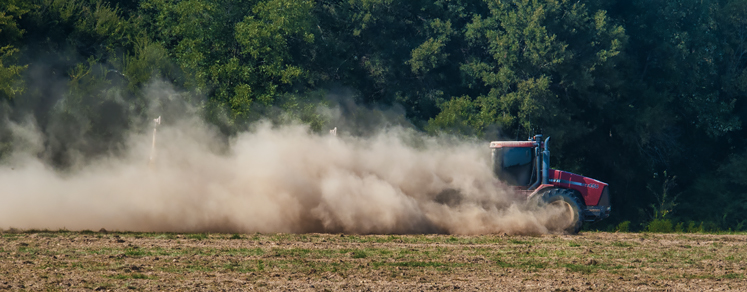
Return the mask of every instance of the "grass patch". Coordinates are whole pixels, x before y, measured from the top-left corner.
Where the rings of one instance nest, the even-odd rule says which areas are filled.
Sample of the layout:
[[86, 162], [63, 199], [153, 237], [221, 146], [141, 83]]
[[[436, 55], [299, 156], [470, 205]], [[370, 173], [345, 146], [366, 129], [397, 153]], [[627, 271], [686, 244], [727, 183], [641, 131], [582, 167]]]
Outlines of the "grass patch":
[[573, 264], [564, 264], [563, 267], [564, 267], [569, 271], [574, 272], [578, 272], [582, 273], [587, 274], [595, 273], [598, 269], [599, 268], [595, 265], [591, 265]]
[[107, 278], [119, 280], [138, 279], [142, 279], [153, 280], [158, 278], [154, 276], [150, 276], [140, 273], [130, 273], [128, 274], [122, 274], [110, 275], [104, 276]]
[[368, 256], [368, 255], [365, 251], [361, 250], [355, 250], [354, 252], [353, 250], [351, 257], [355, 259], [360, 259], [369, 257]]
[[289, 234], [279, 233], [277, 234], [271, 235], [269, 239], [272, 241], [277, 242], [294, 241], [296, 235], [292, 234]]
[[511, 268], [515, 267], [515, 265], [511, 263], [500, 260], [496, 260], [495, 262], [497, 266], [504, 268]]
[[720, 277], [722, 279], [743, 279], [744, 277], [744, 275], [735, 273], [728, 273]]
[[25, 246], [22, 246], [17, 249], [17, 252], [22, 253], [33, 254], [37, 254], [39, 250], [37, 248]]
[[265, 255], [265, 251], [263, 249], [259, 248], [244, 248], [232, 249], [228, 248], [230, 249], [221, 249], [217, 252], [222, 255], [243, 256], [247, 256], [256, 257]]
[[695, 274], [697, 275], [689, 274], [685, 274], [681, 277], [683, 278], [690, 279], [713, 279], [717, 278], [713, 275], [711, 274]]
[[150, 276], [144, 275], [146, 274], [138, 273], [134, 273], [130, 275], [132, 279], [156, 279], [156, 277]]
[[148, 252], [138, 248], [127, 248], [124, 253], [125, 256], [132, 257], [141, 257], [145, 256], [150, 255]]
[[520, 264], [520, 266], [528, 270], [538, 270], [545, 269], [548, 265], [548, 264], [544, 262], [532, 261], [525, 261]]
[[311, 250], [303, 248], [298, 248], [284, 249], [277, 248], [273, 249], [274, 253], [274, 257], [305, 257], [311, 253]]
[[616, 241], [612, 243], [611, 246], [620, 247], [624, 248], [631, 247], [632, 247], [636, 245], [626, 242]]
[[439, 267], [446, 266], [446, 264], [437, 262], [429, 262], [413, 261], [409, 261], [407, 262], [396, 262], [391, 264], [392, 266], [407, 267]]
[[185, 236], [189, 239], [193, 239], [198, 240], [208, 239], [208, 235], [204, 233], [196, 233], [194, 234], [188, 234]]
[[397, 267], [408, 267], [412, 268], [417, 267], [447, 267], [462, 266], [465, 264], [459, 263], [446, 263], [427, 261], [406, 261], [402, 262], [396, 262], [384, 263], [380, 263], [380, 265], [392, 266]]
[[164, 234], [159, 234], [154, 237], [154, 238], [159, 239], [166, 239], [170, 240], [175, 239], [177, 238], [175, 234], [171, 233], [162, 233]]

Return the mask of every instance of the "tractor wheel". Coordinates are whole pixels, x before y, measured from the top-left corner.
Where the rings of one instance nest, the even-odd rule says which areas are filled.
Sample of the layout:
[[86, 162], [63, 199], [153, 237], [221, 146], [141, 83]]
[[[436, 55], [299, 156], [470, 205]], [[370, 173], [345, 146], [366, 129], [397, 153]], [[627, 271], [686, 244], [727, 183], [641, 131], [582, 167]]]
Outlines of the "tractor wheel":
[[555, 215], [548, 221], [547, 228], [552, 231], [563, 231], [569, 234], [577, 234], [580, 230], [583, 224], [582, 208], [583, 204], [578, 198], [575, 191], [568, 189], [553, 188], [545, 192], [542, 197], [548, 206], [556, 206], [563, 210], [560, 214]]

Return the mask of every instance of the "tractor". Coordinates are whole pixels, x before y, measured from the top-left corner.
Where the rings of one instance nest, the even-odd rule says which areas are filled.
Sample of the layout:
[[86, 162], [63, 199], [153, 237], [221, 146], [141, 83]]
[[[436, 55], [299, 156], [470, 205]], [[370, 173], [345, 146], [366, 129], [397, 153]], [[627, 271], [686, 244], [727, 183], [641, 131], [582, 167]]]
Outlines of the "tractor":
[[489, 143], [492, 150], [493, 171], [500, 180], [512, 186], [527, 198], [540, 204], [555, 205], [563, 209], [562, 214], [550, 221], [553, 226], [548, 228], [575, 234], [579, 232], [584, 222], [592, 222], [601, 220], [608, 217], [611, 210], [608, 184], [595, 179], [564, 171], [549, 168], [549, 137], [542, 142], [542, 135], [536, 135], [526, 141], [494, 141]]

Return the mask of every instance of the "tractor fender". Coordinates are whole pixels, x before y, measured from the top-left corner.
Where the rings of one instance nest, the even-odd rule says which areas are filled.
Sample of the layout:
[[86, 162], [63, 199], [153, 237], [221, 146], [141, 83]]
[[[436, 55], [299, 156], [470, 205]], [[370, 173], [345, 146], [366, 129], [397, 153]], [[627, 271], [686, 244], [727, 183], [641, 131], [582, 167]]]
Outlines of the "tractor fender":
[[529, 201], [530, 200], [536, 200], [541, 199], [542, 195], [547, 191], [552, 188], [558, 188], [554, 185], [550, 184], [543, 184], [539, 186], [528, 196]]

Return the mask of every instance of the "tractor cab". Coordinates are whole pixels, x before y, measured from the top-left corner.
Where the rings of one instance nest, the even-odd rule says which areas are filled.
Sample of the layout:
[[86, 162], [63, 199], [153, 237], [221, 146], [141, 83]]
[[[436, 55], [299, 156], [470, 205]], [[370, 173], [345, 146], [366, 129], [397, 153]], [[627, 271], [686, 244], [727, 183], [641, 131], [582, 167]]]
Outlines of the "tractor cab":
[[542, 169], [542, 165], [540, 149], [543, 144], [540, 140], [542, 135], [536, 135], [533, 140], [527, 141], [497, 141], [491, 142], [490, 146], [492, 149], [493, 171], [498, 178], [508, 184], [524, 190], [532, 190], [537, 188], [541, 184]]
[[530, 147], [498, 147], [493, 149], [492, 153], [493, 159], [494, 172], [498, 178], [510, 185], [516, 186], [520, 188], [528, 188], [536, 177], [534, 173], [536, 162], [536, 155], [534, 149]]

